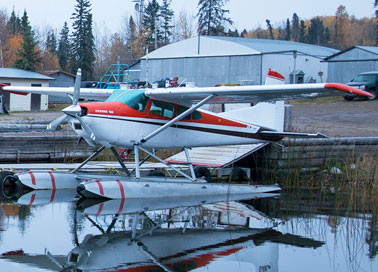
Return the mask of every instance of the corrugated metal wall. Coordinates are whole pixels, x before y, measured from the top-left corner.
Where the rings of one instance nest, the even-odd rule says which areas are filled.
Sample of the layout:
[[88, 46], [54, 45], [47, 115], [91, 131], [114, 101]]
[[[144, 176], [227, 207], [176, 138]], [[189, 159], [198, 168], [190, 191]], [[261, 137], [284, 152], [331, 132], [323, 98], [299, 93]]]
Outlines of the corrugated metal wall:
[[[217, 84], [230, 84], [239, 83], [240, 80], [251, 80], [256, 84], [260, 84], [261, 60], [261, 55], [255, 55], [251, 56], [226, 56], [208, 57], [186, 58], [162, 59], [149, 59], [148, 64], [148, 81], [153, 82], [168, 77], [172, 78], [178, 75], [180, 83], [184, 78], [186, 82], [195, 82], [196, 86], [213, 86]], [[141, 60], [141, 71], [140, 75], [142, 80], [146, 80], [146, 60]]]
[[[62, 73], [56, 73], [50, 76], [56, 79], [49, 82], [49, 86], [52, 87], [70, 87], [74, 86], [74, 82], [75, 80], [73, 77], [66, 75]], [[69, 97], [49, 96], [49, 102], [54, 103], [71, 103], [72, 101]]]
[[[294, 68], [293, 53], [280, 54], [255, 55], [233, 56], [195, 57], [164, 59], [148, 59], [148, 80], [150, 83], [167, 77], [172, 78], [178, 75], [180, 83], [184, 78], [186, 82], [195, 82], [196, 86], [202, 87], [207, 86], [213, 86], [217, 84], [236, 84], [245, 81], [253, 82], [253, 84], [264, 84], [269, 67], [270, 68], [284, 74], [287, 83], [289, 83], [289, 76]], [[305, 55], [298, 54], [296, 61], [296, 70], [302, 70], [305, 74], [305, 81], [311, 77], [318, 82], [326, 80], [328, 69], [328, 64], [323, 62], [317, 58]], [[146, 60], [142, 59], [140, 65], [141, 72], [140, 77], [141, 80], [146, 80]], [[321, 70], [324, 75], [321, 80], [318, 75]]]
[[328, 76], [329, 74], [328, 81], [330, 82], [347, 83], [352, 79], [358, 74], [363, 72], [374, 71], [378, 71], [378, 61], [375, 61], [378, 57], [376, 54], [363, 50], [359, 48], [353, 48], [351, 50], [336, 56], [333, 58], [329, 59], [328, 66]]

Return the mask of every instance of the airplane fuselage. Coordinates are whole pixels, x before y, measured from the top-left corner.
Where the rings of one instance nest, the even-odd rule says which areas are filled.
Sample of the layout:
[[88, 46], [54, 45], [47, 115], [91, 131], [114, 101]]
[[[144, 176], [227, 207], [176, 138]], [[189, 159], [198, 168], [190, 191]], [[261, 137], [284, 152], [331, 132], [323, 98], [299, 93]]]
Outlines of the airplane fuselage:
[[[126, 101], [126, 103], [119, 99], [115, 101], [88, 103], [81, 104], [83, 121], [88, 125], [93, 132], [97, 142], [106, 146], [116, 146], [130, 148], [146, 136], [168, 122], [188, 108], [176, 104], [149, 99], [141, 93], [141, 97], [142, 103], [137, 103]], [[199, 109], [195, 111], [165, 130], [143, 143], [143, 146], [149, 148], [172, 148], [240, 144], [248, 144], [264, 142], [275, 140], [270, 137], [265, 137], [259, 134], [261, 127], [251, 124], [230, 119], [211, 112]], [[76, 119], [72, 119], [71, 122], [74, 129], [78, 134], [85, 138], [90, 136], [85, 132]]]

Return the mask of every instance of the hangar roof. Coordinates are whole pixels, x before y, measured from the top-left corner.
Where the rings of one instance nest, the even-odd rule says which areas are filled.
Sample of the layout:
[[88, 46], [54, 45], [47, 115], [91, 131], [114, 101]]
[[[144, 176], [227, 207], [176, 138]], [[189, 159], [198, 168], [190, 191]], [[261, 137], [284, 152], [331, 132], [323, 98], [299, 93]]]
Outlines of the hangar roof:
[[374, 46], [353, 46], [351, 47], [346, 49], [342, 51], [340, 51], [325, 58], [325, 60], [329, 61], [335, 58], [336, 57], [340, 56], [355, 49], [360, 49], [367, 52], [377, 55], [378, 55], [378, 47]]
[[54, 78], [38, 73], [24, 70], [20, 69], [12, 68], [0, 68], [0, 78], [8, 78], [27, 79], [46, 80], [53, 80]]
[[259, 39], [215, 36], [197, 36], [164, 46], [152, 52], [148, 56], [149, 59], [191, 57], [218, 56], [243, 55], [254, 55], [286, 52], [291, 51], [295, 51], [320, 58], [324, 58], [338, 52], [338, 50], [326, 47], [288, 41], [279, 40]]

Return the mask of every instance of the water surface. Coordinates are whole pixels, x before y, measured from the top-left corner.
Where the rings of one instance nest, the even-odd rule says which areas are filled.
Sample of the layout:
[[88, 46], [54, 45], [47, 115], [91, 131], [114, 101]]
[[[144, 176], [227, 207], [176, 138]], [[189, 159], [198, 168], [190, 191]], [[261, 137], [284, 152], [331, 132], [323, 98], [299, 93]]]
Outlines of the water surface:
[[190, 207], [160, 209], [146, 208], [142, 201], [112, 201], [103, 203], [85, 202], [79, 201], [74, 191], [55, 194], [53, 198], [50, 191], [45, 191], [43, 197], [38, 194], [31, 194], [14, 201], [1, 201], [0, 209], [0, 271], [260, 271], [378, 271], [377, 248], [377, 218], [366, 212], [349, 212], [345, 209], [335, 206], [333, 201], [317, 201], [317, 195], [307, 195], [303, 198], [293, 199], [291, 194], [283, 193], [280, 198], [246, 201], [242, 203], [235, 202], [198, 205]]

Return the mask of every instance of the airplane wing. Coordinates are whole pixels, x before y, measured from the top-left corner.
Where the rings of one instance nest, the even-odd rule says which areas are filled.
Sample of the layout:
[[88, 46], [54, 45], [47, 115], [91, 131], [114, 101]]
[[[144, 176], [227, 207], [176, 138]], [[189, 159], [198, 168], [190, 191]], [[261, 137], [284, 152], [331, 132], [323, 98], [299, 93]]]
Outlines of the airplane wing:
[[[47, 95], [58, 96], [63, 97], [72, 96], [74, 91], [74, 87], [37, 87], [15, 86], [9, 86], [2, 84], [1, 85], [2, 90], [11, 93], [22, 95], [26, 95], [30, 93], [35, 94]], [[114, 89], [109, 89], [87, 88], [80, 88], [80, 98], [88, 99], [101, 100], [105, 99], [113, 93]]]
[[242, 86], [201, 87], [166, 88], [150, 89], [146, 90], [145, 95], [153, 99], [186, 105], [191, 105], [200, 101], [212, 95], [215, 96], [206, 103], [210, 104], [237, 103], [248, 103], [266, 101], [273, 101], [299, 99], [314, 98], [349, 94], [353, 94], [371, 97], [370, 93], [344, 84], [336, 83], [319, 83], [315, 84], [296, 84], [264, 85]]

